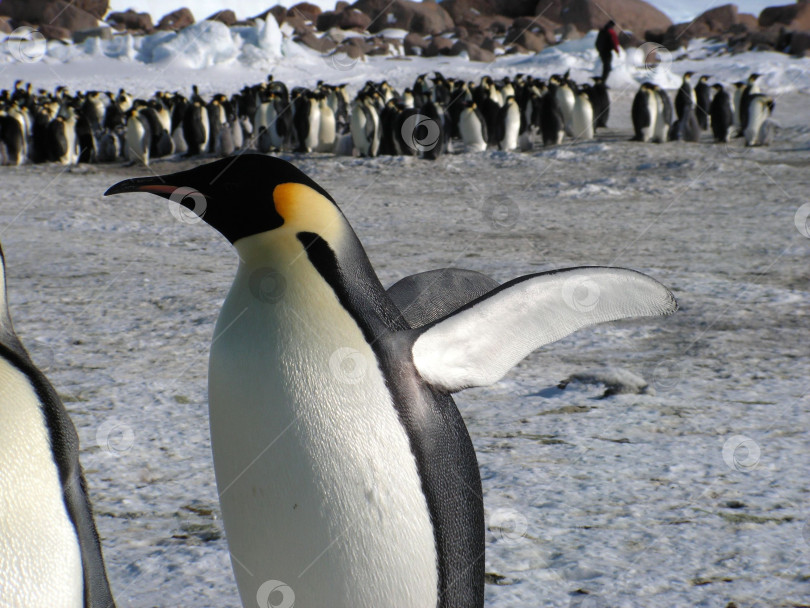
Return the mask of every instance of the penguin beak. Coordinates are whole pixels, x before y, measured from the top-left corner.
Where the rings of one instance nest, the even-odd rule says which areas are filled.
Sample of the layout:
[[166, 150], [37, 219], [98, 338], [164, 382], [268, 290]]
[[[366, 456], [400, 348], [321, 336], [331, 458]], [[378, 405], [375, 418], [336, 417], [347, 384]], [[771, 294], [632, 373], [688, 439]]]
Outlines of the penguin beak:
[[179, 187], [168, 184], [162, 177], [145, 177], [143, 178], [133, 178], [122, 181], [110, 187], [104, 194], [104, 196], [133, 192], [146, 192], [158, 195], [168, 199]]

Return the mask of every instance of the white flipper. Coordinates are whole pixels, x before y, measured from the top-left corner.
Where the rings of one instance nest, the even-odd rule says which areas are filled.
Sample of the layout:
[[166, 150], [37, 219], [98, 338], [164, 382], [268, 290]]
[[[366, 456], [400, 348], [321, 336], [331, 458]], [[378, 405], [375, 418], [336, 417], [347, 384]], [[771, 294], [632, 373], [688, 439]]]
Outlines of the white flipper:
[[440, 389], [453, 392], [472, 387], [489, 385], [499, 380], [516, 364], [535, 349], [560, 339], [580, 329], [600, 323], [629, 318], [672, 314], [678, 307], [669, 289], [647, 276], [631, 270], [603, 267], [583, 267], [521, 277], [503, 285], [461, 309], [426, 327], [416, 339], [412, 349], [414, 364], [424, 380]]

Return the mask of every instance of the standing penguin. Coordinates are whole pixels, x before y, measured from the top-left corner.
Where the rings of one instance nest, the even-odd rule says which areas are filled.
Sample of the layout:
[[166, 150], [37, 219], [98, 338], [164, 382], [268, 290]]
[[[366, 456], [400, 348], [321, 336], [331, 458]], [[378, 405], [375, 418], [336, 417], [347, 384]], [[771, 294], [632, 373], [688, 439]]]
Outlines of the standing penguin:
[[51, 384], [34, 364], [14, 331], [7, 304], [5, 274], [5, 259], [0, 248], [0, 604], [10, 608], [28, 608], [50, 606], [77, 608], [114, 608], [114, 602], [108, 581], [85, 481], [79, 459], [78, 436], [65, 408]]
[[697, 120], [701, 130], [705, 131], [708, 127], [708, 120], [710, 111], [711, 97], [711, 90], [707, 83], [710, 76], [706, 75], [702, 75], [694, 89], [696, 104], [695, 110]]
[[[106, 193], [150, 192], [169, 199], [177, 188], [191, 187], [207, 199], [204, 212], [189, 197], [181, 201], [229, 240], [240, 254], [236, 277], [221, 310], [210, 355], [209, 390], [212, 449], [224, 523], [242, 603], [246, 608], [280, 586], [294, 592], [296, 605], [342, 607], [400, 606], [481, 608], [484, 601], [484, 516], [480, 477], [472, 442], [450, 394], [466, 388], [493, 384], [532, 350], [587, 326], [618, 319], [669, 314], [677, 308], [673, 296], [661, 284], [635, 271], [612, 268], [578, 268], [525, 276], [505, 284], [471, 302], [466, 293], [436, 293], [457, 300], [452, 312], [434, 321], [406, 319], [382, 287], [357, 236], [327, 191], [281, 158], [245, 154], [235, 161], [225, 159], [173, 175], [125, 180]], [[576, 292], [584, 285], [599, 294], [597, 306], [576, 307]]]
[[151, 129], [148, 121], [137, 108], [133, 107], [125, 113], [127, 120], [126, 127], [125, 154], [131, 163], [140, 162], [145, 166], [149, 166], [152, 136]]
[[598, 128], [606, 128], [609, 116], [610, 106], [610, 100], [607, 86], [602, 78], [598, 77], [592, 77], [594, 84], [586, 89], [592, 105], [594, 118], [594, 130]]
[[696, 105], [695, 95], [690, 82], [693, 72], [686, 72], [683, 76], [681, 86], [676, 94], [675, 105], [675, 112], [678, 120], [682, 119], [688, 108], [690, 109], [694, 109]]
[[584, 91], [575, 91], [575, 100], [571, 122], [573, 137], [579, 140], [586, 140], [593, 139], [594, 133], [594, 112], [588, 94]]
[[716, 142], [727, 143], [732, 133], [734, 120], [730, 97], [721, 84], [716, 84], [711, 87], [715, 92], [709, 110], [712, 132]]
[[204, 152], [207, 148], [209, 140], [209, 119], [206, 107], [200, 99], [196, 99], [186, 106], [182, 123], [182, 130], [187, 149], [185, 156], [196, 156]]
[[655, 130], [653, 138], [657, 143], [667, 143], [673, 120], [673, 110], [671, 101], [667, 92], [661, 87], [657, 85], [653, 85], [653, 90], [655, 95], [657, 106], [657, 116], [655, 122]]
[[459, 129], [466, 151], [475, 152], [482, 152], [487, 150], [487, 142], [489, 141], [487, 124], [477, 105], [473, 102], [464, 107], [459, 117]]
[[769, 145], [772, 127], [772, 123], [770, 117], [774, 108], [774, 102], [772, 98], [762, 94], [755, 94], [750, 96], [748, 103], [748, 116], [744, 133], [746, 146]]
[[648, 142], [652, 140], [655, 134], [658, 115], [658, 102], [654, 87], [651, 83], [645, 82], [640, 87], [634, 98], [632, 106], [632, 120], [635, 134], [633, 140], [643, 142]]
[[563, 140], [565, 132], [565, 120], [558, 102], [557, 90], [558, 86], [557, 82], [552, 79], [549, 83], [548, 88], [542, 98], [542, 102], [540, 110], [540, 128], [544, 146], [561, 144]]
[[350, 129], [354, 145], [360, 156], [371, 157], [377, 157], [380, 145], [381, 135], [379, 116], [371, 96], [362, 93], [355, 101], [352, 107]]
[[498, 116], [499, 136], [499, 146], [501, 150], [510, 151], [518, 148], [518, 138], [521, 126], [521, 111], [514, 96], [511, 96], [506, 99], [504, 106], [500, 108]]
[[743, 134], [744, 134], [748, 125], [749, 111], [749, 106], [752, 96], [760, 93], [760, 88], [756, 82], [760, 75], [756, 73], [752, 73], [748, 78], [740, 94], [739, 110], [740, 122], [740, 127]]

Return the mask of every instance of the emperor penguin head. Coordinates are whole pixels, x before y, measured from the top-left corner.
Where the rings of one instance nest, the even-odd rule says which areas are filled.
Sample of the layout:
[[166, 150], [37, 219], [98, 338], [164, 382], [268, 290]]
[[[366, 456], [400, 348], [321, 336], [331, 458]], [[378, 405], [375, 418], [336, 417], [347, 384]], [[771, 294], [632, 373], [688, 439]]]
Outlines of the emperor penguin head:
[[243, 154], [226, 158], [170, 175], [129, 179], [118, 183], [106, 190], [105, 195], [133, 192], [145, 192], [155, 194], [189, 209], [224, 236], [241, 251], [239, 244], [240, 240], [261, 235], [258, 245], [276, 248], [287, 246], [293, 256], [300, 254], [301, 243], [320, 238], [336, 253], [340, 250], [342, 242], [349, 236], [356, 241], [353, 231], [330, 195], [319, 185], [297, 168], [282, 159], [259, 154]]

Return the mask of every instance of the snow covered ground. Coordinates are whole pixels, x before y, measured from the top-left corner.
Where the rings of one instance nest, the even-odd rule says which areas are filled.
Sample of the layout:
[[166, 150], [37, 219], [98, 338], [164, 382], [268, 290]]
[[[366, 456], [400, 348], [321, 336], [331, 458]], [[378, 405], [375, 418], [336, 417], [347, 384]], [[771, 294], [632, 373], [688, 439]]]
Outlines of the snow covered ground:
[[[456, 397], [479, 454], [487, 513], [487, 604], [494, 607], [575, 606], [791, 606], [810, 603], [810, 523], [807, 454], [810, 396], [807, 332], [810, 306], [808, 174], [810, 163], [809, 61], [762, 53], [673, 62], [667, 83], [689, 68], [732, 82], [754, 70], [766, 74], [763, 88], [776, 94], [775, 118], [782, 126], [770, 148], [745, 149], [737, 139], [729, 145], [691, 144], [644, 145], [630, 142], [629, 108], [640, 70], [626, 66], [616, 71], [611, 128], [594, 140], [521, 154], [494, 152], [445, 156], [435, 163], [408, 158], [288, 157], [334, 195], [362, 240], [384, 285], [417, 271], [453, 265], [482, 271], [501, 281], [532, 272], [583, 264], [619, 265], [645, 271], [673, 288], [682, 308], [670, 318], [612, 324], [576, 334], [529, 357], [494, 387], [463, 392]], [[239, 606], [214, 489], [206, 410], [207, 355], [216, 317], [237, 265], [231, 247], [208, 226], [179, 223], [164, 200], [144, 195], [101, 197], [108, 185], [145, 170], [116, 166], [29, 166], [0, 168], [0, 239], [6, 252], [10, 302], [18, 333], [65, 400], [77, 427], [112, 584], [121, 607]], [[86, 56], [72, 61], [3, 65], [2, 87], [23, 76], [41, 87], [67, 83], [73, 89], [126, 87], [140, 94], [199, 82], [204, 91], [226, 90], [263, 79], [266, 70], [234, 62], [202, 71]], [[574, 78], [585, 79], [591, 50], [554, 49], [537, 57], [509, 57], [489, 66], [457, 60], [380, 60], [337, 71], [315, 56], [273, 66], [276, 76], [296, 85], [387, 77], [400, 87], [429, 68], [464, 77], [522, 72], [544, 75], [571, 67]], [[598, 377], [606, 367], [639, 376], [650, 385], [644, 393], [603, 397], [604, 386], [578, 382], [556, 387], [575, 373]], [[147, 173], [179, 171], [188, 161], [156, 161]]]

